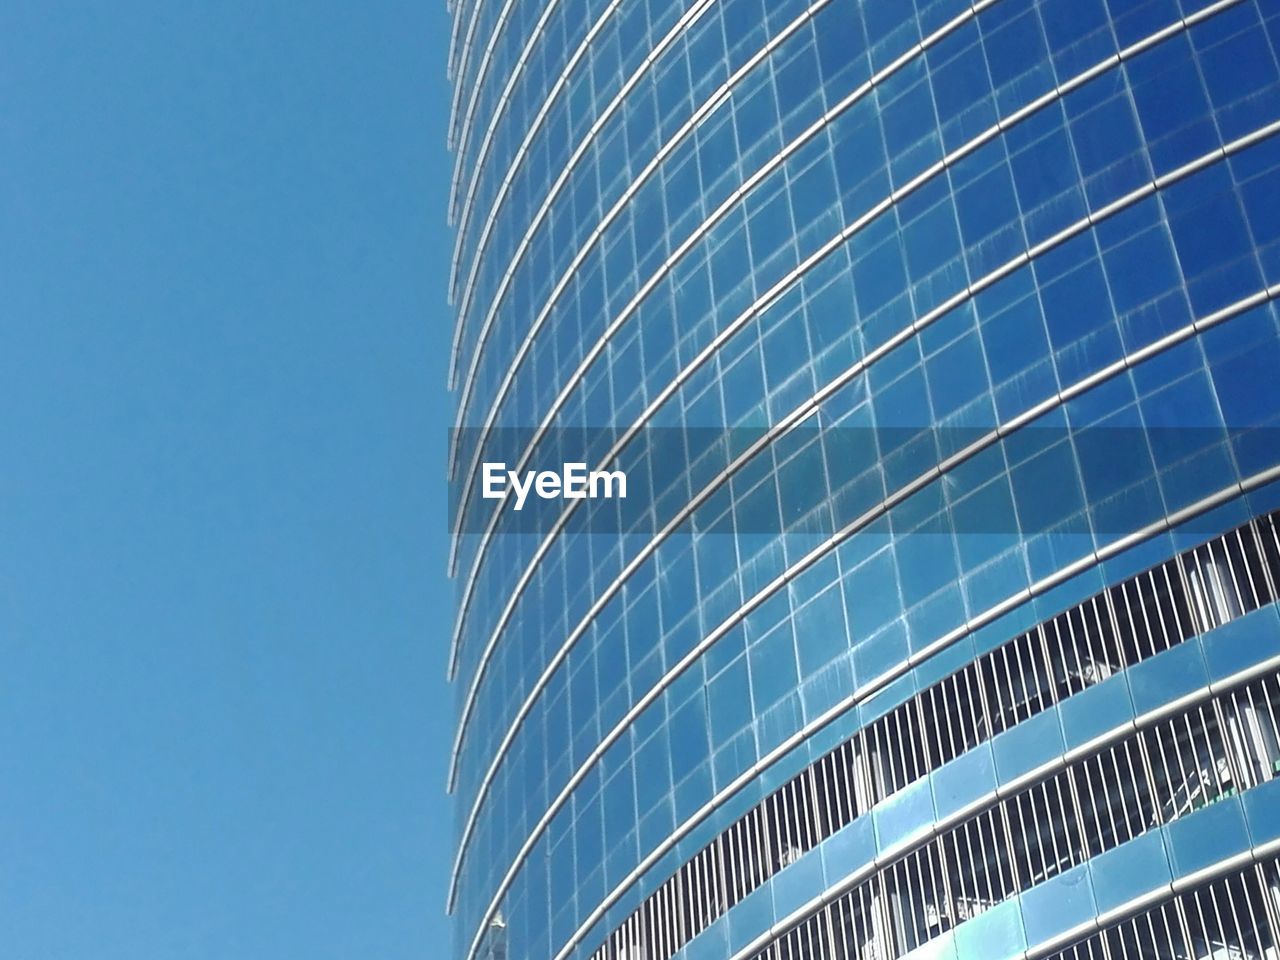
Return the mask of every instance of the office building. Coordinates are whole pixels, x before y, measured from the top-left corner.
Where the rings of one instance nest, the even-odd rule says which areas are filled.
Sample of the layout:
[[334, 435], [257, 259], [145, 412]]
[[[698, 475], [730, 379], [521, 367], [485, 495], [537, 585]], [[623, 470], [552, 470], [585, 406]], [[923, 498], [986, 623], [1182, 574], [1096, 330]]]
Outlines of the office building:
[[[459, 428], [450, 445], [457, 607], [448, 664], [458, 698], [450, 779], [458, 816], [450, 899], [457, 960], [888, 960], [901, 957], [1280, 957], [1280, 432], [1280, 2], [1253, 0], [456, 0], [451, 41], [455, 332], [449, 366]], [[482, 464], [499, 459], [515, 473], [576, 462], [627, 472], [628, 497], [543, 500], [525, 511], [481, 494]]]

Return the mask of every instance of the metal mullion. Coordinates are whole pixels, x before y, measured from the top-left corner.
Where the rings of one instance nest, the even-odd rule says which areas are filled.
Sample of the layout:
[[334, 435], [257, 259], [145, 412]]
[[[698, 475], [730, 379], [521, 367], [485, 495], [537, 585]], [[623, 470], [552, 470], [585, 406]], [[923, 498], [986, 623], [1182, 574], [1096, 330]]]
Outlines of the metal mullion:
[[997, 868], [1004, 899], [1020, 890], [1019, 873], [1016, 862], [1016, 853], [1008, 833], [1005, 829], [1005, 818], [1006, 808], [1003, 802], [991, 808], [988, 819], [993, 846], [998, 852]]
[[731, 846], [733, 868], [733, 901], [731, 905], [736, 905], [745, 895], [747, 887], [746, 880], [746, 874], [749, 868], [747, 858], [747, 849], [746, 845], [751, 832], [749, 822], [744, 819], [735, 824], [733, 842]]
[[[956, 733], [951, 711], [948, 707], [945, 690], [940, 693], [940, 697], [943, 701], [943, 716], [945, 720], [948, 754], [952, 758], [959, 756], [961, 752], [957, 745]], [[960, 687], [958, 672], [943, 682], [950, 683], [953, 690], [953, 695], [950, 702], [955, 704], [956, 711], [959, 712], [963, 709], [958, 695]]]
[[[1274, 778], [1274, 763], [1264, 737], [1262, 727], [1263, 722], [1261, 718], [1268, 705], [1266, 701], [1262, 701], [1263, 705], [1259, 706], [1257, 700], [1262, 697], [1263, 685], [1259, 683], [1250, 685], [1235, 693], [1233, 697], [1243, 696], [1248, 701], [1248, 708], [1240, 725], [1247, 728], [1249, 742], [1255, 752], [1256, 768], [1262, 769], [1263, 775], [1259, 782], [1265, 782]], [[1236, 710], [1238, 717], [1241, 711], [1237, 700]]]
[[[1116, 650], [1117, 644], [1117, 639], [1108, 629], [1109, 619], [1099, 609], [1099, 595], [1096, 594], [1089, 599], [1089, 606], [1098, 635], [1100, 645], [1106, 649], [1107, 660], [1108, 666], [1111, 662], [1113, 656], [1123, 662], [1123, 656]], [[1105, 601], [1106, 591], [1101, 594], [1103, 599], [1102, 606], [1105, 607]]]
[[1046, 677], [1046, 686], [1045, 693], [1055, 705], [1061, 700], [1057, 678], [1054, 668], [1053, 657], [1048, 645], [1046, 632], [1042, 623], [1034, 629], [1035, 642], [1033, 646], [1037, 653], [1043, 666]]
[[1227, 924], [1224, 920], [1222, 911], [1219, 904], [1217, 889], [1218, 884], [1214, 882], [1204, 888], [1207, 894], [1215, 921], [1224, 946], [1229, 948], [1229, 936]]
[[[1263, 765], [1264, 758], [1259, 755], [1252, 725], [1251, 713], [1242, 706], [1242, 696], [1247, 696], [1249, 688], [1239, 688], [1213, 701], [1221, 725], [1226, 724], [1226, 730], [1234, 752], [1239, 754], [1237, 761], [1241, 768], [1241, 776], [1236, 786], [1241, 793], [1263, 781], [1256, 776], [1256, 770]], [[1230, 717], [1224, 717], [1229, 708]]]
[[[1118, 759], [1118, 745], [1106, 751], [1105, 756], [1110, 759], [1112, 776], [1107, 778], [1105, 785], [1107, 792], [1109, 809], [1114, 809], [1115, 805], [1111, 798], [1111, 788], [1120, 789], [1119, 785], [1124, 782]], [[1133, 835], [1130, 830], [1129, 816], [1124, 799], [1123, 792], [1120, 796], [1119, 812], [1127, 835], [1121, 838], [1118, 832], [1116, 836], [1116, 842], [1121, 843], [1131, 839]]]
[[947, 888], [946, 871], [942, 869], [939, 862], [940, 850], [940, 839], [936, 838], [920, 850], [920, 859], [924, 864], [918, 868], [923, 881], [927, 869], [928, 879], [934, 908], [937, 916], [939, 933], [941, 930], [945, 902], [947, 898]]
[[[988, 739], [994, 735], [994, 721], [990, 712], [990, 707], [987, 695], [986, 682], [979, 667], [976, 678], [967, 670], [963, 671], [965, 689], [971, 709], [981, 711], [980, 718], [984, 721]], [[973, 689], [975, 678], [978, 691], [977, 699], [974, 698]], [[975, 719], [975, 746], [982, 740], [977, 739], [977, 724]]]
[[942, 931], [944, 910], [946, 903], [949, 899], [949, 889], [946, 872], [941, 862], [942, 851], [939, 837], [932, 842], [925, 848], [924, 858], [927, 862], [929, 876], [934, 898], [934, 906], [937, 914], [939, 935]]
[[856, 775], [856, 756], [853, 747], [853, 741], [849, 741], [841, 752], [841, 760], [835, 771], [839, 785], [838, 804], [841, 814], [841, 824], [848, 824], [857, 816], [856, 791], [854, 785], [854, 779]]
[[1152, 813], [1151, 826], [1160, 822], [1161, 805], [1160, 794], [1155, 781], [1154, 772], [1154, 764], [1145, 737], [1140, 734], [1135, 737], [1136, 747], [1140, 757], [1141, 768], [1147, 786], [1149, 801]]
[[757, 808], [761, 815], [755, 818], [755, 830], [758, 852], [754, 860], [753, 867], [759, 871], [753, 872], [753, 876], [759, 878], [751, 886], [757, 886], [761, 879], [767, 879], [771, 874], [768, 866], [772, 861], [772, 851], [767, 821], [770, 805], [766, 799], [765, 804]]
[[[1163, 926], [1164, 943], [1168, 944], [1168, 952], [1172, 953], [1176, 950], [1175, 929], [1175, 924], [1171, 922], [1170, 917], [1171, 912], [1168, 903], [1157, 909], [1150, 911], [1151, 916], [1158, 916]], [[1153, 945], [1158, 949], [1161, 943], [1157, 934], [1153, 932]]]
[[1087, 651], [1090, 666], [1096, 670], [1100, 660], [1088, 631], [1082, 629], [1083, 638], [1077, 636], [1075, 620], [1068, 611], [1064, 616], [1067, 632], [1073, 648], [1077, 650], [1077, 662], [1079, 666], [1079, 689], [1083, 691], [1088, 685], [1087, 676], [1088, 670], [1080, 663], [1078, 651], [1082, 648]]
[[1071, 676], [1070, 655], [1064, 642], [1061, 631], [1055, 618], [1048, 626], [1040, 625], [1039, 630], [1046, 653], [1046, 658], [1050, 665], [1050, 670], [1053, 671], [1053, 651], [1050, 646], [1050, 628], [1051, 626], [1053, 639], [1056, 644], [1058, 658], [1057, 662], [1062, 674], [1062, 684], [1065, 690], [1063, 698], [1071, 696], [1075, 691]]
[[887, 941], [884, 946], [884, 953], [889, 954], [897, 954], [897, 939], [895, 935], [895, 926], [889, 907], [889, 899], [886, 887], [886, 873], [882, 871], [876, 875], [874, 879], [879, 896], [873, 899], [873, 915], [878, 914], [879, 920]]
[[1200, 625], [1197, 633], [1205, 632], [1214, 626], [1214, 619], [1208, 606], [1205, 594], [1204, 579], [1201, 573], [1200, 553], [1198, 548], [1189, 553], [1191, 567], [1188, 578], [1194, 587], [1189, 594], [1198, 609]]
[[1119, 952], [1122, 960], [1129, 960], [1129, 953], [1125, 935], [1126, 930], [1134, 927], [1133, 919], [1129, 919], [1122, 924], [1116, 926], [1113, 930], [1116, 942], [1119, 947]]
[[1130, 638], [1137, 655], [1137, 662], [1143, 661], [1146, 657], [1141, 649], [1140, 640], [1134, 619], [1126, 582], [1117, 586], [1123, 604], [1124, 620], [1127, 624], [1127, 629], [1124, 630], [1124, 636]]
[[723, 909], [727, 913], [738, 901], [737, 879], [739, 875], [737, 852], [737, 842], [738, 824], [734, 823], [725, 834], [721, 854], [720, 872], [723, 878], [723, 892], [724, 896]]
[[917, 695], [908, 702], [905, 716], [909, 719], [907, 725], [911, 732], [909, 742], [910, 754], [913, 765], [913, 775], [910, 782], [915, 782], [928, 774], [931, 770], [925, 737], [925, 727], [921, 710], [921, 698]]
[[[1235, 566], [1232, 560], [1225, 536], [1218, 541], [1218, 545], [1224, 556], [1226, 567], [1230, 578], [1232, 591], [1235, 595], [1237, 605], [1236, 609], [1243, 613], [1246, 609], [1240, 587], [1238, 578], [1235, 572]], [[1218, 581], [1222, 580], [1222, 574], [1218, 569]], [[1226, 593], [1226, 586], [1222, 585], [1223, 592]]]
[[834, 915], [838, 910], [837, 904], [833, 903], [819, 913], [821, 928], [825, 933], [825, 944], [821, 951], [821, 956], [835, 958], [836, 952], [836, 940], [834, 932]]
[[1083, 863], [1089, 859], [1089, 855], [1086, 838], [1087, 834], [1087, 828], [1083, 808], [1080, 799], [1078, 785], [1076, 781], [1077, 773], [1077, 765], [1071, 765], [1064, 770], [1064, 777], [1077, 832], [1076, 845], [1079, 861]]
[[689, 913], [688, 930], [691, 939], [703, 930], [708, 923], [709, 908], [707, 899], [711, 890], [708, 859], [709, 848], [705, 848], [691, 861], [693, 868], [689, 875], [688, 892]]
[[830, 803], [830, 764], [820, 766], [814, 765], [808, 769], [805, 781], [809, 791], [813, 828], [814, 846], [822, 842], [834, 832]]
[[[1093, 789], [1092, 778], [1089, 768], [1089, 762], [1087, 759], [1078, 765], [1079, 769], [1085, 780], [1086, 786], [1086, 796], [1090, 798], [1089, 812], [1094, 822], [1093, 836], [1101, 839], [1103, 832], [1103, 827], [1097, 804], [1097, 795]], [[1089, 856], [1097, 855], [1087, 846], [1089, 834], [1087, 832], [1082, 834], [1082, 843], [1086, 843], [1086, 850]], [[1098, 853], [1103, 849], [1100, 841]]]
[[[1178, 719], [1186, 719], [1182, 718], [1175, 718], [1170, 720], [1162, 726], [1171, 739], [1171, 747], [1183, 785], [1189, 787], [1188, 798], [1188, 804], [1192, 799], [1193, 795], [1190, 791], [1191, 778], [1187, 771], [1184, 754], [1177, 735]], [[1191, 758], [1194, 763], [1195, 753], [1195, 744], [1187, 725], [1188, 732], [1187, 741], [1191, 749]], [[1204, 790], [1206, 786], [1197, 769], [1196, 791]], [[1173, 819], [1177, 819], [1178, 813], [1175, 806]]]
[[813, 799], [814, 795], [810, 782], [813, 775], [813, 768], [809, 767], [793, 780], [794, 788], [793, 801], [795, 805], [799, 822], [799, 838], [802, 851], [807, 851], [816, 846], [818, 829], [816, 825], [817, 809]]
[[1103, 665], [1109, 666], [1111, 662], [1111, 654], [1105, 630], [1097, 609], [1097, 599], [1096, 595], [1078, 605], [1080, 628], [1092, 651], [1096, 643], [1095, 666], [1096, 682], [1101, 682]]
[[[993, 903], [998, 901], [993, 883], [993, 870], [996, 871], [996, 879], [1000, 868], [999, 853], [994, 841], [994, 829], [989, 831], [985, 828], [990, 822], [991, 808], [981, 814], [970, 821], [976, 831], [979, 845], [982, 851], [982, 862], [984, 866], [983, 877], [985, 881], [988, 895], [987, 899]], [[988, 854], [988, 832], [992, 835], [990, 858]]]
[[867, 731], [866, 738], [868, 749], [864, 756], [867, 770], [868, 793], [869, 807], [885, 797], [884, 776], [884, 765], [881, 759], [880, 736], [880, 728], [874, 723]]
[[921, 760], [918, 768], [921, 776], [925, 776], [941, 764], [935, 765], [935, 758], [930, 749], [929, 736], [929, 726], [926, 721], [924, 695], [918, 695], [911, 700], [914, 708], [917, 733], [916, 740]]
[[[1236, 594], [1237, 609], [1243, 609], [1242, 601], [1235, 583], [1235, 578], [1228, 551], [1223, 538], [1215, 538], [1204, 545], [1210, 558], [1210, 567], [1215, 585], [1220, 592], [1224, 609], [1222, 613], [1222, 624], [1234, 618], [1230, 608], [1230, 598], [1232, 593]], [[1220, 551], [1224, 554], [1225, 567], [1228, 572], [1224, 574], [1222, 565], [1215, 554]], [[1231, 582], [1230, 589], [1225, 581], [1229, 573]]]
[[[959, 891], [959, 896], [956, 901], [957, 923], [961, 901], [976, 900], [976, 882], [971, 872], [962, 868], [964, 863], [973, 864], [973, 856], [972, 849], [965, 831], [965, 824], [962, 824], [950, 832], [950, 844], [954, 849], [956, 862], [960, 869], [955, 877]], [[975, 884], [972, 896], [969, 887], [970, 881]], [[963, 857], [961, 849], [962, 840], [964, 848]]]
[[1028, 667], [1035, 684], [1038, 707], [1037, 714], [1057, 703], [1055, 683], [1050, 665], [1041, 660], [1040, 653], [1041, 646], [1039, 642], [1038, 631], [1032, 630], [1024, 634], [1019, 645], [1024, 646]]
[[[1221, 744], [1223, 756], [1233, 784], [1237, 781], [1237, 772], [1235, 763], [1233, 763], [1234, 755], [1229, 738], [1231, 734], [1222, 717], [1220, 704], [1216, 699], [1209, 704], [1217, 721], [1218, 740]], [[1199, 705], [1193, 711], [1200, 721], [1200, 729], [1204, 744], [1209, 748], [1210, 755], [1214, 762], [1214, 775], [1219, 796], [1225, 791], [1226, 785], [1223, 781], [1219, 765], [1212, 756], [1213, 741], [1203, 705]]]
[[928, 906], [932, 903], [940, 921], [940, 913], [937, 906], [939, 899], [939, 887], [937, 874], [934, 868], [932, 855], [936, 847], [936, 840], [916, 850], [916, 869], [919, 876], [921, 889], [926, 892], [922, 895], [920, 907], [921, 921], [924, 928], [924, 937], [922, 942], [927, 942], [935, 936], [928, 921]]
[[786, 834], [786, 851], [783, 858], [789, 860], [804, 848], [803, 823], [804, 816], [797, 792], [797, 778], [793, 778], [782, 790], [783, 800], [781, 811]]
[[[1053, 869], [1060, 870], [1063, 861], [1056, 832], [1057, 820], [1053, 813], [1048, 782], [1043, 782], [1027, 792], [1039, 791], [1043, 799], [1043, 806], [1044, 814], [1047, 819], [1049, 841], [1053, 854]], [[1044, 879], [1049, 879], [1049, 868], [1047, 862], [1044, 872]], [[1037, 837], [1042, 836], [1038, 823]], [[1065, 843], [1067, 838], [1063, 838]]]
[[[1013, 685], [1013, 677], [1008, 655], [1008, 644], [999, 647], [1000, 654], [1005, 670], [1005, 678], [1009, 696], [1009, 705], [1008, 712], [1012, 717], [1012, 722], [1005, 725], [1001, 729], [1008, 729], [1020, 722], [1018, 718], [1017, 697]], [[1002, 716], [1006, 713], [1002, 710]]]
[[824, 801], [828, 819], [828, 831], [826, 836], [832, 835], [845, 823], [842, 803], [843, 787], [841, 782], [844, 750], [839, 748], [828, 755], [828, 761], [824, 770]]
[[[900, 706], [890, 713], [884, 731], [886, 742], [892, 741], [895, 749], [892, 753], [886, 751], [896, 762], [891, 764], [894, 785], [892, 790], [893, 794], [904, 788], [911, 782], [911, 778], [907, 762], [905, 747], [905, 742], [908, 738], [904, 736], [902, 729], [902, 721], [903, 711]], [[892, 726], [894, 735], [890, 736], [890, 725]]]
[[1060, 653], [1064, 680], [1069, 696], [1079, 691], [1081, 683], [1080, 679], [1083, 675], [1083, 664], [1080, 651], [1069, 631], [1065, 640], [1060, 617], [1056, 617], [1050, 622]]
[[828, 754], [821, 764], [814, 766], [810, 780], [813, 796], [815, 822], [818, 824], [817, 834], [819, 843], [833, 834], [836, 830], [836, 815], [833, 810], [834, 779], [833, 774], [834, 766], [832, 754]]
[[685, 941], [682, 920], [684, 914], [682, 892], [682, 884], [671, 885], [667, 893], [667, 925], [668, 955], [674, 954]]
[[[843, 955], [839, 960], [849, 960], [849, 943], [850, 941], [846, 910], [842, 907], [836, 910], [833, 919], [833, 928], [838, 920], [839, 932], [840, 953]], [[856, 942], [856, 930], [853, 938]], [[852, 912], [852, 905], [850, 904], [850, 912]]]
[[792, 830], [795, 820], [790, 799], [789, 789], [790, 783], [784, 785], [775, 792], [772, 807], [774, 831], [778, 847], [776, 856], [772, 862], [776, 863], [775, 872], [785, 867], [792, 856], [793, 844], [793, 835]]
[[1191, 621], [1184, 633], [1184, 638], [1196, 635], [1201, 632], [1201, 622], [1203, 618], [1198, 609], [1198, 602], [1196, 598], [1196, 591], [1192, 589], [1192, 583], [1187, 571], [1187, 563], [1184, 554], [1179, 554], [1170, 560], [1177, 573], [1178, 582], [1181, 586], [1181, 593]]
[[1032, 697], [1028, 683], [1028, 669], [1023, 662], [1021, 639], [1023, 635], [1019, 635], [1012, 642], [1005, 644], [1005, 649], [1010, 650], [1013, 662], [1017, 665], [1017, 677], [1022, 686], [1022, 704], [1028, 715], [1024, 719], [1028, 719], [1035, 714], [1032, 709]]
[[1154, 949], [1158, 949], [1159, 941], [1156, 929], [1154, 915], [1160, 911], [1152, 910], [1147, 910], [1140, 919], [1145, 919], [1149, 933], [1150, 943]]
[[[1274, 677], [1264, 677], [1258, 686], [1263, 705], [1256, 712], [1265, 715], [1270, 727], [1275, 743], [1280, 746], [1280, 724], [1278, 724], [1274, 705], [1275, 700], [1270, 688], [1273, 683]], [[1269, 766], [1269, 773], [1273, 778], [1276, 774], [1274, 760]]]
[[1188, 921], [1185, 903], [1186, 896], [1174, 897], [1164, 909], [1172, 913], [1175, 926], [1182, 938], [1184, 953], [1190, 956], [1193, 949], [1190, 931], [1190, 925]]
[[846, 791], [851, 792], [852, 788], [849, 773], [851, 764], [849, 747], [851, 743], [847, 742], [832, 754], [832, 762], [829, 773], [832, 790], [832, 806], [834, 811], [833, 832], [851, 820], [852, 816], [846, 819]]
[[[1198, 548], [1197, 556], [1208, 557], [1207, 561], [1202, 562], [1197, 571], [1200, 576], [1205, 602], [1209, 609], [1213, 621], [1211, 627], [1220, 626], [1226, 622], [1225, 613], [1220, 606], [1215, 588], [1221, 589], [1214, 564], [1215, 560], [1212, 549], [1212, 540]], [[1226, 596], [1224, 589], [1220, 598], [1225, 602]]]
[[682, 904], [679, 895], [679, 887], [672, 887], [668, 893], [668, 917], [667, 928], [668, 956], [674, 954], [684, 942], [681, 933]]
[[1156, 582], [1155, 569], [1145, 572], [1150, 586], [1152, 599], [1154, 607], [1154, 620], [1158, 625], [1164, 650], [1170, 649], [1173, 645], [1165, 618], [1158, 588]]
[[907, 925], [910, 924], [910, 943], [917, 945], [922, 942], [921, 933], [918, 923], [918, 913], [916, 897], [921, 894], [918, 885], [909, 884], [909, 863], [913, 856], [902, 859], [892, 868], [899, 882], [895, 883], [895, 890], [898, 900], [897, 909], [893, 911], [902, 926], [902, 940], [906, 940]]
[[[974, 890], [973, 901], [981, 901], [983, 897], [983, 882], [985, 878], [988, 896], [990, 892], [990, 883], [984, 872], [980, 875], [976, 868], [979, 863], [985, 864], [986, 856], [980, 830], [976, 825], [976, 817], [965, 822], [962, 828], [964, 835]], [[974, 851], [975, 846], [979, 852], [975, 855]]]
[[1103, 590], [1101, 596], [1103, 606], [1113, 639], [1115, 653], [1121, 669], [1127, 668], [1130, 664], [1125, 642], [1125, 636], [1121, 629], [1113, 595], [1114, 588]]
[[1023, 890], [1021, 875], [1022, 870], [1013, 836], [1010, 820], [1010, 810], [1007, 802], [1002, 802], [997, 806], [1001, 829], [1008, 854], [1008, 858], [1010, 873], [1015, 890]]
[[[1142, 576], [1140, 574], [1131, 580], [1139, 601], [1139, 611], [1141, 615], [1143, 628], [1147, 636], [1153, 657], [1158, 651], [1156, 647], [1155, 636], [1142, 589]], [[1152, 592], [1154, 598], [1154, 588]]]
[[725, 899], [724, 894], [722, 848], [718, 842], [708, 848], [708, 855], [705, 867], [705, 874], [707, 878], [707, 887], [704, 899], [706, 922], [707, 927], [717, 919], [721, 911], [721, 904]]
[[1108, 784], [1103, 758], [1104, 754], [1097, 754], [1094, 759], [1097, 763], [1102, 795], [1104, 799], [1103, 809], [1105, 810], [1111, 829], [1113, 840], [1117, 843], [1121, 842], [1120, 835], [1112, 808], [1112, 800]]
[[1250, 557], [1245, 545], [1245, 540], [1241, 528], [1237, 528], [1234, 532], [1240, 558], [1240, 564], [1243, 570], [1245, 581], [1248, 585], [1250, 595], [1253, 601], [1251, 609], [1256, 609], [1263, 604], [1254, 576], [1253, 565], [1250, 561]]
[[906, 763], [906, 738], [902, 733], [902, 709], [901, 705], [889, 713], [884, 724], [884, 740], [893, 746], [891, 755], [893, 759], [892, 769], [893, 773], [893, 793], [899, 791], [911, 782], [911, 774]]
[[1267, 602], [1274, 602], [1278, 596], [1276, 583], [1266, 551], [1261, 522], [1256, 519], [1249, 523], [1248, 527], [1257, 551], [1259, 571], [1266, 589]]
[[[1174, 623], [1177, 637], [1179, 643], [1183, 642], [1193, 631], [1182, 624], [1182, 618], [1179, 610], [1178, 595], [1174, 588], [1173, 580], [1170, 576], [1170, 563], [1161, 564], [1160, 569], [1165, 580], [1169, 598], [1171, 613]], [[1185, 580], [1178, 580], [1183, 586], [1183, 595], [1185, 599]]]
[[[1246, 878], [1247, 874], [1242, 873], [1238, 877], [1241, 889], [1241, 895], [1248, 918], [1250, 933], [1256, 939], [1260, 929]], [[1242, 935], [1242, 947], [1244, 940], [1243, 931], [1239, 931], [1239, 927], [1241, 915], [1231, 883], [1227, 884], [1227, 896], [1229, 905], [1236, 922], [1238, 930]]]
[[[1040, 851], [1038, 840], [1034, 848], [1028, 836], [1028, 816], [1024, 809], [1024, 799], [1028, 804], [1032, 803], [1025, 792], [1010, 798], [1011, 805], [1009, 809], [1016, 809], [1018, 820], [1018, 828], [1023, 844], [1023, 855], [1027, 863], [1028, 875], [1028, 886], [1032, 885], [1036, 867], [1032, 859], [1033, 851]], [[1043, 857], [1041, 853], [1041, 860], [1043, 865]]]
[[[1064, 844], [1067, 850], [1066, 860], [1074, 867], [1076, 862], [1073, 852], [1076, 846], [1071, 830], [1073, 819], [1069, 817], [1070, 808], [1067, 801], [1064, 797], [1063, 784], [1064, 776], [1060, 774], [1052, 778], [1053, 787], [1056, 795], [1064, 832]], [[1071, 797], [1069, 784], [1066, 796]], [[1078, 824], [1078, 818], [1073, 821]]]
[[1276, 902], [1271, 881], [1267, 873], [1275, 871], [1274, 863], [1269, 864], [1255, 863], [1253, 868], [1259, 887], [1264, 915], [1273, 946], [1280, 945], [1280, 911]]
[[726, 858], [728, 854], [729, 838], [727, 833], [717, 838], [714, 860], [715, 868], [715, 874], [718, 884], [713, 905], [713, 912], [716, 917], [728, 910], [731, 896], [730, 892]]
[[884, 797], [884, 789], [883, 764], [879, 761], [879, 728], [873, 724], [865, 730], [864, 746], [866, 750], [862, 758], [865, 765], [868, 805], [868, 809]]
[[1143, 798], [1138, 793], [1138, 772], [1143, 770], [1142, 762], [1133, 763], [1133, 737], [1127, 737], [1120, 745], [1124, 752], [1125, 763], [1129, 765], [1129, 782], [1133, 782], [1135, 806], [1139, 806], [1138, 815], [1138, 833], [1143, 833], [1143, 818], [1139, 808]]
[[669, 934], [671, 923], [669, 900], [669, 889], [665, 886], [658, 889], [657, 908], [656, 913], [657, 917], [655, 945], [659, 958], [669, 957], [671, 953], [669, 941]]
[[1209, 937], [1209, 927], [1205, 916], [1204, 905], [1201, 899], [1202, 890], [1197, 890], [1191, 894], [1189, 906], [1194, 908], [1195, 912], [1199, 919], [1200, 929], [1207, 940]]
[[1280, 532], [1277, 531], [1276, 514], [1272, 514], [1267, 517], [1267, 527], [1269, 528], [1271, 544], [1273, 548], [1273, 554], [1280, 563]]
[[[1191, 758], [1198, 758], [1199, 754], [1198, 748], [1200, 745], [1197, 740], [1196, 732], [1197, 728], [1192, 723], [1192, 713], [1188, 712], [1175, 719], [1175, 724], [1180, 721], [1187, 734], [1187, 741], [1191, 749]], [[1220, 787], [1221, 783], [1218, 775], [1216, 759], [1212, 755], [1212, 751], [1208, 749], [1210, 744], [1206, 736], [1203, 744], [1208, 752], [1212, 770], [1205, 771], [1201, 778], [1201, 782], [1203, 787], [1215, 786]], [[1210, 779], [1212, 783], [1205, 783], [1205, 779]]]
[[801, 826], [803, 815], [796, 792], [797, 778], [793, 778], [779, 792], [781, 799], [779, 811], [785, 846], [779, 859], [779, 869], [786, 865], [783, 861], [789, 862], [802, 848], [803, 839]]
[[947, 754], [942, 737], [942, 721], [937, 708], [939, 685], [934, 683], [919, 695], [920, 711], [923, 718], [927, 702], [928, 718], [927, 724], [922, 719], [922, 739], [929, 737], [925, 742], [925, 751], [931, 770], [937, 769], [952, 758]]

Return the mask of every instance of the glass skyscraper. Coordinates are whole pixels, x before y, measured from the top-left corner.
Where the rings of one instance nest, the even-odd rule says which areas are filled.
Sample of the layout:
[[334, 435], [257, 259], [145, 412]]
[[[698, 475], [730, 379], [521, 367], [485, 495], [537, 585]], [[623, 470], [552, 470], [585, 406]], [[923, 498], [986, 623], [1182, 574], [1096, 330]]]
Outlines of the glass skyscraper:
[[[458, 711], [450, 778], [458, 815], [450, 896], [457, 960], [693, 960], [1067, 957], [1280, 958], [1280, 258], [1280, 0], [453, 0], [453, 380], [458, 414], [450, 451], [457, 605], [448, 659]], [[575, 463], [626, 473], [626, 498], [541, 499], [523, 509], [485, 495], [486, 463], [521, 474]]]

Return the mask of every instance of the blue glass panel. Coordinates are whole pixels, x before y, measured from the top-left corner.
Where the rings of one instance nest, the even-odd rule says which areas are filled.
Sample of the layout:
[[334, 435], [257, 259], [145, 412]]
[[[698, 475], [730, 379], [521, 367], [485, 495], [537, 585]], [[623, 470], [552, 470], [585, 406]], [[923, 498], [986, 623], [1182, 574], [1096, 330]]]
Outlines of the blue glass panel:
[[1209, 677], [1216, 681], [1229, 677], [1241, 670], [1280, 655], [1280, 616], [1275, 605], [1270, 604], [1206, 633], [1200, 640]]
[[1088, 861], [1098, 912], [1105, 913], [1169, 885], [1172, 875], [1162, 832], [1151, 831], [1109, 851], [1100, 854]]
[[1131, 667], [1127, 671], [1135, 715], [1140, 716], [1184, 695], [1208, 687], [1208, 678], [1199, 644], [1191, 641], [1163, 652], [1155, 657]]
[[1021, 956], [1027, 945], [1018, 900], [1009, 900], [994, 907], [957, 927], [954, 932], [958, 960], [1011, 960]]
[[1163, 827], [1169, 849], [1172, 869], [1174, 877], [1185, 877], [1249, 848], [1250, 841], [1242, 805], [1238, 797], [1227, 797]]
[[1097, 913], [1089, 865], [1082, 864], [1029, 889], [1020, 895], [1022, 919], [1028, 944], [1034, 946], [1086, 923]]
[[1061, 755], [1064, 749], [1063, 736], [1057, 709], [1050, 708], [993, 738], [992, 745], [997, 775], [1002, 784], [1039, 767], [1050, 760]]
[[1058, 707], [1063, 731], [1064, 745], [1067, 750], [1077, 747], [1132, 720], [1134, 713], [1126, 672], [1121, 672], [1062, 701]]

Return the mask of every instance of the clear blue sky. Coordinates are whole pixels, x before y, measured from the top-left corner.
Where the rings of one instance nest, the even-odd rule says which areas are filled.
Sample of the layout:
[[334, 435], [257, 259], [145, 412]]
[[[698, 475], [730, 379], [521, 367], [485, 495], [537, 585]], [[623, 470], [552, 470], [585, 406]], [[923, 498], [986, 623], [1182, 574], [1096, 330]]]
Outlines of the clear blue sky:
[[3, 0], [0, 4], [0, 960], [441, 958], [449, 818], [441, 791], [448, 738], [443, 674], [451, 587], [444, 578], [444, 366], [450, 323], [444, 292], [448, 21], [443, 0]]

